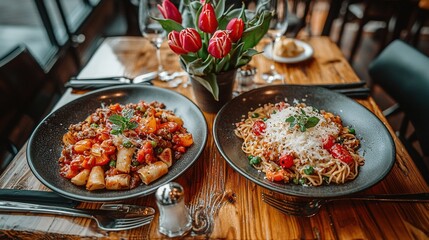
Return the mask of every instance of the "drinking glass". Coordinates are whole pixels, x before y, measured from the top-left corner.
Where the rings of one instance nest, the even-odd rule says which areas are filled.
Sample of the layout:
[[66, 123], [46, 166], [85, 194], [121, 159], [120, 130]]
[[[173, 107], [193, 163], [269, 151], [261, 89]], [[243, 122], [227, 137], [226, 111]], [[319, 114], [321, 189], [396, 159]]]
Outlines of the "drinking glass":
[[160, 49], [163, 42], [166, 37], [166, 31], [162, 28], [161, 24], [151, 17], [160, 18], [164, 18], [160, 12], [157, 7], [158, 4], [162, 5], [162, 0], [140, 0], [139, 7], [139, 24], [140, 30], [143, 36], [150, 41], [152, 45], [156, 48], [156, 55], [158, 66], [158, 76], [159, 80], [165, 81], [170, 80], [169, 73], [165, 71], [161, 62], [161, 54]]
[[271, 57], [272, 61], [268, 72], [262, 73], [262, 79], [269, 83], [278, 80], [282, 81], [284, 84], [284, 76], [278, 73], [275, 68], [274, 61], [274, 44], [280, 40], [281, 36], [285, 34], [288, 26], [287, 16], [288, 14], [288, 0], [258, 0], [256, 3], [256, 10], [263, 9], [273, 11], [274, 15], [270, 23], [268, 32], [267, 32], [266, 36], [270, 38], [271, 42]]

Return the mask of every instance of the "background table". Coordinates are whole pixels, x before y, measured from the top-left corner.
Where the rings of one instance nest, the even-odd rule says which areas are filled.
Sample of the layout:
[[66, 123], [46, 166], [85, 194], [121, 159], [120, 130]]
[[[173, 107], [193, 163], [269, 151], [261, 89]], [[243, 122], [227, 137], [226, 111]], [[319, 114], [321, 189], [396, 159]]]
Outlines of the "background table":
[[[207, 238], [258, 239], [427, 239], [429, 234], [429, 203], [373, 203], [354, 201], [336, 202], [323, 207], [319, 214], [311, 218], [286, 216], [261, 201], [261, 194], [271, 192], [248, 180], [233, 170], [221, 156], [216, 147], [212, 135], [212, 128], [215, 114], [204, 113], [209, 127], [207, 146], [198, 161], [176, 180], [184, 187], [186, 193], [185, 200], [192, 213], [201, 213], [210, 220], [210, 227], [200, 232], [192, 232], [188, 237]], [[158, 214], [150, 225], [128, 231], [114, 232], [105, 232], [97, 229], [94, 221], [87, 219], [44, 215], [0, 213], [0, 238], [6, 237], [27, 239], [58, 238], [77, 239], [82, 237], [95, 238], [105, 238], [156, 239], [165, 237], [157, 232]], [[85, 69], [80, 73], [79, 77], [99, 77], [103, 74], [125, 74], [131, 76], [156, 69], [154, 62], [154, 49], [143, 39], [136, 37], [107, 38], [94, 55]], [[305, 40], [315, 49], [314, 58], [299, 64], [276, 64], [278, 71], [287, 75], [287, 84], [312, 84], [358, 82], [358, 78], [336, 45], [328, 37], [317, 37]], [[429, 188], [421, 176], [402, 144], [395, 135], [372, 98], [356, 100], [376, 114], [385, 124], [393, 136], [397, 152], [395, 165], [385, 179], [363, 192], [370, 194], [429, 192]], [[25, 146], [0, 178], [0, 188], [49, 190], [38, 181], [27, 166]], [[180, 70], [176, 56], [163, 47], [163, 62], [166, 69]], [[259, 74], [269, 68], [270, 62], [263, 55], [257, 55], [251, 63], [258, 68]], [[150, 195], [125, 202], [156, 207], [154, 196]], [[60, 107], [81, 94], [68, 89], [56, 107]], [[174, 89], [194, 100], [191, 88], [182, 86]], [[98, 208], [102, 203], [81, 203], [78, 208]], [[162, 83], [154, 81], [156, 85], [167, 87]], [[256, 81], [262, 83], [257, 75]]]

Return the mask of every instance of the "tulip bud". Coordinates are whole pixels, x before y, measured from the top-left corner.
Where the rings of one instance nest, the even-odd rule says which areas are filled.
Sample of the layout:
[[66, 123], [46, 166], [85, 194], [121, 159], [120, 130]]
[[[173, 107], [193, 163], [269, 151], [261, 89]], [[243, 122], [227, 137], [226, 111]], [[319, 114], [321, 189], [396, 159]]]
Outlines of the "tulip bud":
[[186, 54], [187, 52], [186, 50], [182, 48], [182, 44], [180, 38], [180, 33], [176, 31], [172, 30], [168, 35], [168, 44], [171, 50], [177, 54]]
[[169, 0], [165, 0], [162, 2], [162, 6], [158, 4], [157, 6], [159, 10], [165, 19], [169, 19], [175, 21], [180, 24], [182, 23], [182, 18], [181, 14], [174, 4]]
[[228, 24], [226, 28], [226, 30], [229, 30], [229, 37], [230, 37], [232, 42], [237, 42], [241, 37], [243, 33], [244, 29], [244, 23], [242, 19], [240, 18], [233, 18]]
[[226, 31], [222, 30], [217, 30], [213, 35], [211, 39], [209, 40], [208, 51], [213, 57], [218, 58], [222, 58], [224, 57], [230, 52], [232, 45], [231, 39], [229, 37]]
[[184, 50], [188, 52], [197, 52], [202, 46], [202, 42], [201, 37], [195, 28], [187, 28], [180, 31], [180, 40], [182, 45], [181, 45]]
[[213, 6], [209, 3], [208, 4], [204, 4], [201, 12], [199, 17], [198, 26], [203, 32], [209, 33], [213, 33], [217, 30], [218, 24]]

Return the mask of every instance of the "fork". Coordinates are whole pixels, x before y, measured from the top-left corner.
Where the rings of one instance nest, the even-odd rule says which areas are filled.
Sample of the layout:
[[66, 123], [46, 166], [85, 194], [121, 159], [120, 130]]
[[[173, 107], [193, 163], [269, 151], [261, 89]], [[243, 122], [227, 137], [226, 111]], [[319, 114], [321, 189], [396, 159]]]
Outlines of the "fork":
[[287, 200], [275, 198], [274, 196], [262, 193], [262, 200], [266, 203], [275, 208], [281, 212], [286, 214], [296, 216], [311, 217], [317, 214], [322, 206], [327, 203], [334, 201], [355, 200], [365, 201], [398, 202], [429, 202], [429, 193], [403, 194], [386, 194], [372, 195], [352, 196], [337, 198], [315, 199], [310, 200], [294, 201]]
[[146, 215], [130, 214], [119, 211], [106, 210], [84, 209], [79, 209], [62, 207], [45, 205], [6, 201], [0, 201], [0, 211], [9, 212], [42, 213], [78, 217], [82, 217], [94, 219], [100, 229], [107, 231], [117, 231], [126, 230], [139, 227], [150, 223], [153, 219], [155, 215]]

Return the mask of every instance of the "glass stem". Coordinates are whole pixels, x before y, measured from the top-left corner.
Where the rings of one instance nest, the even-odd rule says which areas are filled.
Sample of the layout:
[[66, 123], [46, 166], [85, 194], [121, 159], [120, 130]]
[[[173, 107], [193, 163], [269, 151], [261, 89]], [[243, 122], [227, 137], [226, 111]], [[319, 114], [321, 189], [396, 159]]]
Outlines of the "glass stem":
[[277, 72], [276, 71], [274, 61], [274, 46], [276, 42], [277, 37], [273, 37], [272, 39], [271, 50], [272, 61], [271, 63], [270, 70], [273, 74]]
[[157, 46], [156, 49], [156, 53], [158, 64], [158, 74], [164, 71], [163, 68], [161, 61], [161, 56], [160, 47]]

